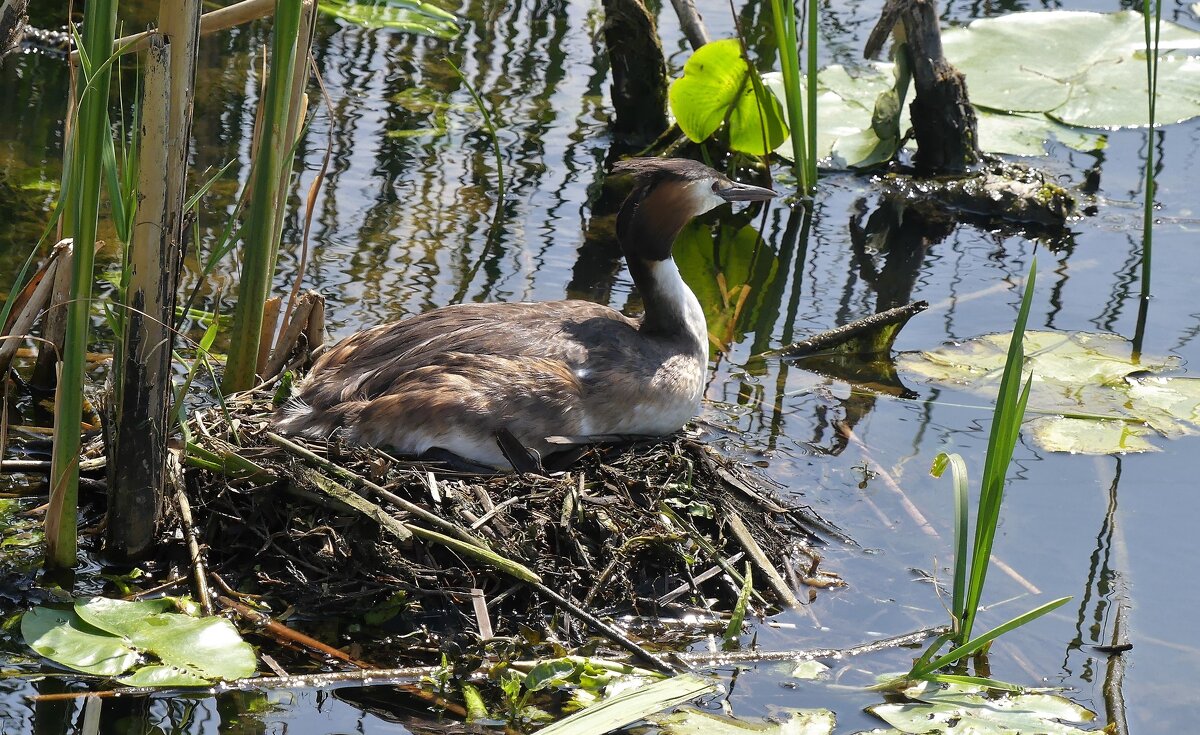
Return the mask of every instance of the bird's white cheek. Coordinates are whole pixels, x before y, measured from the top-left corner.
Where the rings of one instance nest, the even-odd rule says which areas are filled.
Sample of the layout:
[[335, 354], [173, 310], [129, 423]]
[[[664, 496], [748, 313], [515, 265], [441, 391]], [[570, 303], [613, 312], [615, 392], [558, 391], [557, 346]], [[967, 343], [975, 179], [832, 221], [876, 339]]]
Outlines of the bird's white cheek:
[[694, 204], [694, 211], [696, 215], [702, 214], [711, 210], [725, 203], [725, 200], [713, 191], [711, 181], [700, 181], [690, 184], [690, 192], [691, 198]]

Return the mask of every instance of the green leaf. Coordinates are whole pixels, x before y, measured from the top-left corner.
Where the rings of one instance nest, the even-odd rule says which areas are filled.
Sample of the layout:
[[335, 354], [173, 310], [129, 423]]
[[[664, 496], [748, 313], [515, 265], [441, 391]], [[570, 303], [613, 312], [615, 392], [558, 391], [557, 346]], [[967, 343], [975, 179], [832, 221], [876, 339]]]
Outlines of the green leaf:
[[653, 718], [666, 735], [830, 735], [835, 725], [835, 714], [827, 709], [780, 709], [771, 720], [755, 719], [744, 719], [688, 707], [668, 716]]
[[173, 611], [175, 607], [171, 600], [166, 598], [138, 601], [127, 601], [96, 597], [86, 599], [76, 600], [73, 611], [86, 623], [111, 635], [125, 637], [128, 631], [139, 626], [146, 617]]
[[1092, 732], [1067, 723], [1086, 723], [1095, 720], [1095, 714], [1063, 697], [1039, 693], [986, 697], [982, 687], [956, 683], [939, 686], [924, 682], [905, 690], [903, 695], [911, 701], [904, 703], [888, 703], [868, 707], [867, 711], [881, 718], [901, 733], [939, 733], [943, 735], [1018, 735], [1038, 733], [1048, 735], [1081, 735]]
[[793, 678], [808, 680], [817, 680], [826, 678], [829, 667], [819, 661], [813, 660], [807, 660], [797, 663], [790, 671], [789, 676]]
[[234, 680], [251, 676], [256, 668], [255, 653], [229, 621], [218, 617], [197, 618], [167, 611], [175, 607], [170, 600], [163, 599], [133, 602], [96, 597], [77, 601], [70, 612], [37, 607], [22, 618], [22, 629], [26, 642], [40, 654], [66, 666], [89, 673], [116, 676], [130, 669], [145, 655], [157, 658], [160, 663], [141, 668], [119, 681], [136, 686], [205, 686], [216, 680]]
[[1144, 425], [1116, 420], [1089, 420], [1061, 416], [1035, 418], [1025, 426], [1034, 442], [1039, 446], [1052, 451], [1091, 455], [1157, 452], [1162, 450], [1147, 440], [1158, 435], [1154, 430]]
[[[978, 20], [963, 28], [950, 28], [942, 33], [943, 47], [948, 60], [966, 75], [972, 104], [1000, 111], [1043, 112], [1066, 124], [1100, 128], [1136, 127], [1148, 125], [1143, 15], [1130, 11], [1108, 14], [1072, 11], [1018, 13]], [[1200, 115], [1200, 33], [1164, 20], [1161, 25], [1161, 33], [1156, 120], [1161, 123], [1179, 122]]]
[[[893, 86], [902, 82], [903, 76], [894, 63], [874, 62], [852, 74], [838, 64], [821, 70], [818, 79], [819, 91], [817, 156], [835, 168], [856, 168], [867, 167], [889, 159], [895, 154], [900, 135], [910, 126], [907, 104], [902, 104]], [[1046, 155], [1046, 142], [1053, 140], [1076, 150], [1089, 151], [1104, 147], [1103, 135], [1066, 125], [1040, 114], [1011, 114], [976, 108], [980, 146], [988, 152], [1014, 155], [1035, 156]], [[763, 75], [763, 85], [780, 99], [785, 98], [781, 74], [772, 72]], [[774, 152], [790, 161], [792, 150], [786, 139]]]
[[683, 674], [629, 691], [599, 703], [555, 723], [539, 731], [539, 735], [602, 735], [646, 718], [650, 715], [713, 690], [715, 686], [712, 682], [693, 674]]
[[776, 97], [768, 94], [756, 95], [754, 73], [743, 57], [737, 39], [725, 39], [708, 43], [696, 51], [685, 64], [684, 75], [672, 83], [669, 92], [669, 105], [681, 129], [694, 143], [709, 139], [728, 119], [730, 148], [753, 155], [764, 155], [779, 146], [787, 137], [782, 106]]
[[696, 294], [703, 308], [711, 340], [721, 349], [738, 341], [757, 323], [767, 298], [778, 277], [778, 257], [751, 225], [717, 228], [715, 237], [712, 228], [702, 222], [692, 221], [677, 236], [674, 252], [682, 276]]
[[138, 687], [174, 687], [207, 686], [211, 684], [210, 680], [204, 678], [172, 666], [155, 664], [141, 667], [129, 675], [120, 677], [118, 680], [121, 684]]
[[[1027, 425], [1027, 436], [1043, 449], [1091, 454], [1154, 451], [1149, 439], [1157, 435], [1172, 438], [1200, 433], [1200, 379], [1182, 376], [1162, 377], [1161, 373], [1180, 367], [1179, 358], [1142, 354], [1134, 361], [1132, 343], [1118, 335], [1078, 332], [1027, 331], [1024, 339], [1028, 354], [1024, 364], [1032, 379], [1028, 411], [1045, 415]], [[914, 378], [968, 392], [990, 400], [996, 393], [1010, 334], [985, 335], [931, 351], [898, 354], [897, 366]]]
[[523, 684], [526, 689], [531, 692], [566, 683], [571, 680], [576, 671], [576, 664], [568, 659], [559, 658], [541, 662], [535, 665], [526, 675]]
[[116, 676], [128, 670], [140, 660], [137, 651], [120, 639], [93, 628], [68, 611], [39, 607], [26, 612], [21, 618], [21, 632], [26, 643], [40, 655], [64, 666], [87, 673], [105, 676]]

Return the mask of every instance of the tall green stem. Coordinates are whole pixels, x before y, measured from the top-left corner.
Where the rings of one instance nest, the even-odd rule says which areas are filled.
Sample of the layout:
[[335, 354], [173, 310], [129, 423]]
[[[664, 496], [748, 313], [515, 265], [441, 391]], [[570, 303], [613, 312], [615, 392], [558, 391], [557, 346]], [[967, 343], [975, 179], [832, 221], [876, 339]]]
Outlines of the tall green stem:
[[1145, 173], [1140, 300], [1133, 344], [1134, 354], [1140, 355], [1143, 342], [1151, 288], [1152, 243], [1153, 239], [1154, 204], [1156, 191], [1155, 158], [1155, 133], [1159, 43], [1161, 23], [1161, 0], [1143, 0], [1143, 15], [1147, 81], [1148, 129], [1145, 165]]
[[808, 188], [804, 191], [811, 196], [815, 191], [817, 179], [817, 123], [818, 69], [818, 0], [808, 0], [805, 18], [807, 31], [806, 50], [807, 61], [806, 68], [807, 122], [806, 130], [807, 138], [807, 154], [805, 161]]
[[800, 76], [795, 12], [791, 0], [771, 0], [773, 23], [780, 60], [781, 71], [783, 78], [793, 154], [793, 167], [802, 192], [809, 193], [813, 184], [809, 179], [807, 140], [804, 114], [800, 92]]
[[67, 207], [73, 214], [74, 259], [61, 378], [57, 387], [55, 406], [55, 436], [52, 465], [50, 502], [46, 523], [47, 550], [46, 565], [51, 568], [69, 569], [75, 567], [77, 548], [76, 526], [79, 458], [85, 362], [89, 334], [94, 255], [106, 139], [111, 135], [108, 111], [110, 67], [102, 63], [111, 55], [116, 26], [117, 0], [89, 0], [85, 12], [82, 40], [84, 83], [79, 84], [79, 117], [70, 153], [74, 184]]
[[265, 87], [256, 158], [251, 175], [251, 198], [247, 223], [244, 230], [242, 276], [232, 329], [232, 338], [222, 388], [227, 393], [248, 389], [254, 385], [263, 326], [264, 303], [269, 293], [283, 218], [277, 216], [280, 189], [288, 185], [293, 141], [287, 139], [291, 91], [303, 0], [277, 0], [271, 48], [271, 69]]

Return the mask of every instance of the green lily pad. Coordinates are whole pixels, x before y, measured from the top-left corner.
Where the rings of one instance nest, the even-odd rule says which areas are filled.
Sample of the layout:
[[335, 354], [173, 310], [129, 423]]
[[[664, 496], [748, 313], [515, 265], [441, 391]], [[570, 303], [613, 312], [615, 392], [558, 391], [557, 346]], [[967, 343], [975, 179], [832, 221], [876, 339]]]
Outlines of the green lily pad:
[[135, 686], [203, 686], [219, 680], [235, 680], [253, 675], [256, 668], [255, 653], [229, 621], [218, 617], [199, 618], [168, 611], [175, 607], [169, 600], [130, 602], [97, 597], [78, 601], [70, 612], [38, 607], [25, 614], [22, 619], [22, 633], [27, 643], [40, 654], [67, 667], [93, 674], [121, 676], [146, 659], [157, 659], [117, 680]]
[[729, 144], [732, 149], [754, 155], [763, 155], [779, 146], [786, 137], [782, 106], [775, 96], [763, 93], [761, 101], [755, 90], [756, 80], [750, 67], [742, 56], [739, 42], [735, 39], [726, 39], [708, 43], [696, 51], [686, 62], [683, 76], [672, 83], [669, 92], [670, 109], [681, 129], [694, 143], [709, 139], [728, 119]]
[[[941, 38], [947, 59], [966, 75], [972, 104], [1005, 112], [1043, 112], [1066, 124], [1099, 128], [1139, 127], [1148, 125], [1146, 104], [1147, 92], [1143, 16], [1130, 10], [1110, 14], [1074, 11], [1023, 12], [977, 20], [964, 28], [945, 29]], [[1182, 122], [1200, 114], [1200, 33], [1164, 20], [1161, 27], [1156, 123]]]
[[[895, 152], [898, 139], [886, 117], [887, 111], [898, 104], [899, 116], [894, 126], [901, 133], [910, 127], [908, 103], [901, 104], [893, 88], [896, 64], [874, 62], [852, 75], [841, 65], [832, 65], [819, 72], [817, 155], [836, 168], [864, 168], [889, 159]], [[991, 153], [1027, 156], [1046, 155], [1046, 142], [1055, 140], [1075, 150], [1090, 151], [1104, 147], [1104, 137], [1100, 134], [1065, 125], [1042, 114], [1007, 114], [976, 107], [980, 147]], [[784, 95], [782, 77], [778, 72], [763, 74], [763, 85], [782, 100]], [[790, 160], [792, 153], [790, 142], [786, 139], [774, 152]]]
[[[1142, 355], [1134, 363], [1132, 343], [1117, 335], [1074, 332], [1026, 331], [1026, 372], [1033, 374], [1027, 414], [1042, 413], [1045, 417], [1029, 423], [1029, 436], [1037, 445], [1048, 450], [1093, 454], [1154, 451], [1147, 438], [1158, 436], [1170, 438], [1200, 433], [1200, 380], [1187, 377], [1165, 377], [1160, 374], [1180, 366], [1177, 358]], [[917, 379], [964, 390], [989, 399], [996, 395], [1011, 333], [986, 335], [926, 352], [898, 354], [897, 366]]]
[[936, 733], [943, 735], [1083, 735], [1094, 731], [1079, 728], [1069, 723], [1087, 723], [1095, 720], [1095, 714], [1061, 696], [1038, 693], [986, 697], [978, 687], [955, 684], [939, 685], [924, 682], [905, 690], [904, 695], [911, 701], [904, 703], [888, 703], [868, 707], [867, 711], [883, 719], [899, 733]]
[[135, 665], [139, 659], [139, 653], [121, 639], [92, 628], [68, 611], [40, 607], [23, 614], [21, 621], [21, 632], [26, 643], [42, 656], [72, 669], [86, 673], [104, 676], [117, 676]]
[[713, 712], [686, 707], [670, 715], [652, 718], [666, 735], [831, 735], [835, 725], [835, 714], [827, 709], [780, 709], [772, 720], [736, 718]]

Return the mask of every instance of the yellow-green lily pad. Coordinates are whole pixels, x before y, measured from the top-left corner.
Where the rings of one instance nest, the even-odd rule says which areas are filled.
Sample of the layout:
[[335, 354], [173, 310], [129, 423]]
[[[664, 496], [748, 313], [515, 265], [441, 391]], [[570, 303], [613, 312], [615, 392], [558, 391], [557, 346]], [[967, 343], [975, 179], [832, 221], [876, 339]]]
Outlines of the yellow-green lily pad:
[[[1170, 438], [1200, 433], [1200, 379], [1163, 374], [1180, 366], [1178, 357], [1141, 355], [1135, 361], [1132, 343], [1118, 335], [1028, 330], [1025, 334], [1025, 373], [1033, 375], [1026, 416], [1042, 415], [1027, 425], [1027, 437], [1046, 450], [1090, 454], [1155, 451], [1151, 438]], [[991, 401], [997, 393], [1011, 333], [985, 335], [929, 351], [902, 353], [897, 358], [897, 366], [915, 380], [961, 389]]]

